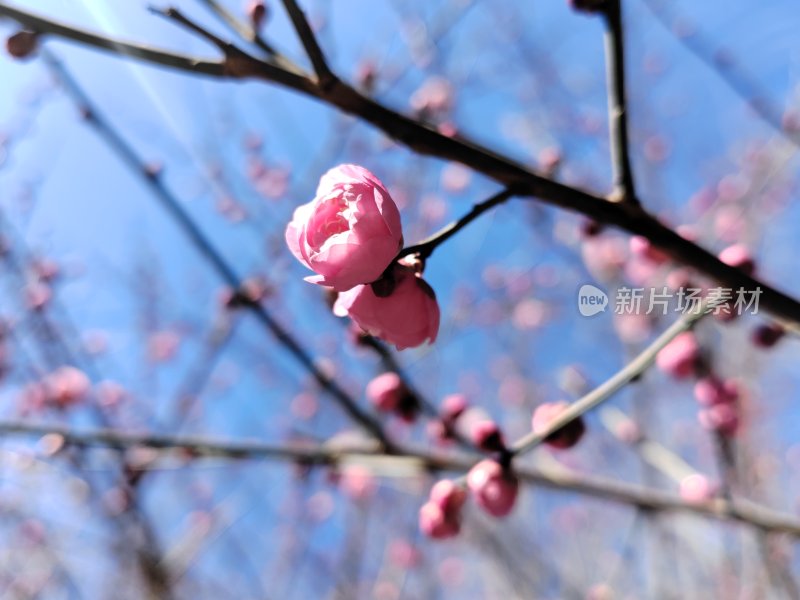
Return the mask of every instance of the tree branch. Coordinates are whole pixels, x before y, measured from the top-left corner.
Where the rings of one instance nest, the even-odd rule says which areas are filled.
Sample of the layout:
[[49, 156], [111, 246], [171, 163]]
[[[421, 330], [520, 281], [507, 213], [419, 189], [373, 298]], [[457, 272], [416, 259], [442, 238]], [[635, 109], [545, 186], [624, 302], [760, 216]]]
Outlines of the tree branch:
[[322, 90], [328, 89], [336, 79], [336, 77], [329, 67], [323, 53], [304, 13], [295, 0], [283, 0], [284, 6], [289, 16], [305, 50], [312, 64]]
[[611, 200], [638, 204], [630, 158], [630, 152], [625, 77], [624, 38], [622, 18], [621, 0], [607, 0], [604, 9], [606, 23], [605, 46], [610, 138], [610, 144], [614, 184]]
[[513, 190], [506, 189], [499, 192], [488, 199], [482, 202], [475, 204], [469, 212], [457, 220], [447, 225], [431, 236], [420, 242], [404, 249], [399, 253], [398, 258], [414, 254], [418, 254], [423, 261], [428, 258], [438, 246], [454, 235], [479, 216], [486, 211], [510, 199], [514, 194]]
[[40, 34], [55, 36], [114, 53], [125, 57], [129, 57], [155, 64], [192, 73], [219, 77], [225, 74], [224, 64], [217, 61], [210, 61], [154, 48], [147, 46], [123, 41], [92, 33], [76, 27], [70, 26], [0, 3], [0, 17], [8, 17], [23, 26]]
[[[400, 450], [394, 455], [382, 454], [366, 447], [336, 448], [317, 445], [307, 446], [281, 446], [253, 441], [232, 441], [200, 436], [173, 436], [102, 429], [78, 431], [64, 426], [0, 420], [0, 435], [40, 436], [49, 434], [61, 436], [66, 444], [82, 447], [108, 447], [122, 450], [139, 447], [181, 451], [195, 457], [213, 457], [231, 459], [274, 459], [308, 465], [339, 465], [351, 463], [364, 463], [388, 475], [416, 476], [422, 471], [447, 472], [467, 472], [474, 464], [469, 457], [444, 457], [412, 450]], [[800, 537], [800, 523], [797, 519], [746, 500], [729, 501], [718, 499], [706, 502], [688, 503], [676, 495], [642, 486], [574, 472], [561, 468], [521, 468], [514, 472], [523, 482], [555, 490], [567, 491], [653, 511], [681, 512], [723, 520], [739, 521], [766, 531], [778, 532]]]

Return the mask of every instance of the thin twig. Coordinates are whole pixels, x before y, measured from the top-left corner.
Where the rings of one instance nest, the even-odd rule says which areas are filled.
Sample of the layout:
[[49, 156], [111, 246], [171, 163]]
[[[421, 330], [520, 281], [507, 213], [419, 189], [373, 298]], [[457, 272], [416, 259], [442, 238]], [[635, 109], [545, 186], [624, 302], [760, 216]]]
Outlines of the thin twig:
[[[416, 476], [422, 471], [447, 472], [465, 472], [475, 464], [470, 457], [445, 457], [418, 451], [401, 449], [394, 455], [381, 454], [378, 448], [365, 447], [339, 448], [316, 445], [290, 447], [251, 441], [232, 441], [200, 436], [176, 436], [108, 430], [73, 430], [65, 426], [12, 421], [0, 421], [0, 435], [40, 436], [49, 434], [61, 436], [65, 444], [83, 447], [108, 447], [118, 449], [141, 447], [179, 451], [192, 457], [213, 457], [231, 459], [273, 459], [311, 465], [329, 465], [360, 463], [391, 475]], [[562, 468], [545, 468], [535, 469], [524, 467], [516, 471], [517, 476], [525, 483], [556, 490], [568, 491], [653, 511], [672, 511], [746, 523], [765, 531], [781, 532], [800, 538], [800, 520], [746, 500], [738, 500], [734, 503], [721, 499], [689, 504], [676, 495], [638, 485], [570, 471]]]
[[403, 249], [399, 254], [398, 258], [414, 254], [418, 255], [423, 260], [428, 258], [438, 246], [457, 233], [467, 225], [483, 213], [513, 197], [514, 193], [512, 189], [505, 189], [482, 202], [475, 204], [469, 212], [457, 220], [447, 225], [434, 234], [422, 241], [416, 244]]
[[29, 29], [41, 34], [48, 34], [109, 51], [119, 55], [138, 59], [155, 64], [193, 73], [215, 76], [224, 76], [224, 64], [218, 61], [210, 61], [134, 43], [127, 42], [90, 32], [76, 27], [70, 26], [0, 3], [0, 17], [8, 17]]
[[296, 70], [296, 67], [287, 59], [279, 54], [277, 50], [262, 37], [256, 29], [239, 19], [229, 10], [216, 0], [196, 0], [213, 12], [237, 35], [242, 39], [258, 47], [277, 63], [281, 66], [290, 70]]
[[574, 402], [551, 422], [547, 428], [537, 432], [532, 432], [516, 442], [510, 451], [514, 455], [518, 455], [526, 452], [534, 448], [555, 432], [607, 400], [628, 383], [642, 375], [655, 360], [657, 354], [680, 334], [692, 328], [698, 320], [708, 313], [710, 305], [702, 302], [696, 311], [688, 313], [674, 323], [636, 357], [623, 368], [602, 384], [578, 400]]
[[328, 89], [336, 79], [327, 62], [314, 33], [304, 13], [295, 0], [283, 0], [284, 6], [289, 16], [305, 50], [313, 66], [315, 72], [319, 81], [320, 87], [324, 90]]
[[604, 8], [606, 24], [605, 43], [610, 137], [610, 143], [614, 184], [611, 200], [638, 204], [630, 158], [630, 149], [628, 127], [628, 111], [625, 80], [624, 36], [622, 18], [621, 0], [607, 0]]

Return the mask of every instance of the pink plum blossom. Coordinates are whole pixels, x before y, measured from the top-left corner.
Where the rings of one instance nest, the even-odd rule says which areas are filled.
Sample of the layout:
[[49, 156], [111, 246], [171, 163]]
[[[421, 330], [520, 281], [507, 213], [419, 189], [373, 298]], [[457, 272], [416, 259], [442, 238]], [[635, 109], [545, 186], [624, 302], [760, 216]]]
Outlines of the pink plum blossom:
[[338, 291], [350, 290], [356, 286], [378, 280], [402, 247], [403, 240], [400, 216], [397, 206], [382, 183], [367, 169], [354, 165], [340, 165], [327, 172], [321, 179], [314, 199], [296, 209], [285, 233], [287, 245], [296, 258], [318, 275], [305, 278], [310, 282], [331, 287]]
[[377, 295], [372, 285], [361, 285], [339, 294], [333, 308], [334, 313], [338, 316], [348, 316], [366, 332], [396, 346], [398, 350], [419, 346], [426, 342], [434, 342], [438, 334], [440, 315], [439, 307], [433, 289], [410, 268], [396, 264], [392, 271], [393, 289], [387, 296]]

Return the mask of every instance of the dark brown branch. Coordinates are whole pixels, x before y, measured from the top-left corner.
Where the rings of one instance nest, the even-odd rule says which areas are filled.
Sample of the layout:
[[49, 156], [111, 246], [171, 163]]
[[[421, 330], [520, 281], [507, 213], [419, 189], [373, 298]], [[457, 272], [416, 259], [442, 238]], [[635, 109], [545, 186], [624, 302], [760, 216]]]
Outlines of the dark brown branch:
[[158, 65], [193, 73], [214, 76], [224, 76], [224, 64], [217, 61], [209, 61], [193, 57], [153, 48], [148, 46], [123, 41], [95, 34], [73, 26], [68, 26], [4, 4], [0, 2], [0, 17], [7, 17], [14, 20], [28, 29], [44, 35], [52, 35], [111, 52], [122, 56], [134, 58]]
[[509, 189], [505, 189], [482, 202], [475, 204], [469, 212], [457, 220], [447, 225], [433, 235], [418, 243], [403, 249], [399, 254], [398, 258], [414, 254], [418, 255], [423, 260], [428, 258], [439, 245], [454, 235], [479, 216], [486, 211], [508, 200], [514, 195], [513, 191]]
[[[142, 177], [148, 189], [183, 231], [197, 251], [207, 260], [223, 281], [233, 290], [241, 289], [241, 280], [233, 268], [185, 210], [178, 200], [159, 179], [148, 174], [146, 164], [113, 127], [99, 114], [86, 95], [62, 64], [46, 53], [48, 63], [64, 84], [68, 93], [88, 117], [88, 122], [132, 171]], [[352, 419], [387, 447], [391, 445], [379, 422], [361, 408], [358, 404], [337, 382], [322, 371], [313, 357], [282, 325], [277, 322], [261, 303], [249, 302], [244, 305], [252, 311], [258, 320], [277, 340], [313, 377], [324, 390], [329, 393]]]
[[329, 67], [323, 53], [304, 13], [295, 0], [283, 0], [284, 6], [289, 16], [305, 50], [312, 64], [321, 88], [325, 90], [337, 79]]
[[608, 99], [610, 143], [614, 185], [611, 200], [638, 203], [631, 164], [628, 125], [628, 108], [626, 96], [624, 42], [621, 0], [607, 0], [604, 8], [606, 24], [605, 43]]
[[242, 39], [258, 47], [283, 67], [288, 68], [289, 66], [288, 62], [281, 64], [284, 58], [280, 56], [276, 49], [266, 42], [256, 29], [239, 19], [225, 7], [216, 0], [196, 0], [213, 12], [237, 35]]

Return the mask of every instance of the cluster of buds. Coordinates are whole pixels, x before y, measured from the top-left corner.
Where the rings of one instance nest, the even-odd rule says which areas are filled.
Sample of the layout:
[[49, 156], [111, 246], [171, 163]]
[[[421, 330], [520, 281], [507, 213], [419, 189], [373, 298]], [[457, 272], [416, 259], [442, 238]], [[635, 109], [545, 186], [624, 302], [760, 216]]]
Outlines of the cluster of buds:
[[701, 408], [698, 414], [698, 418], [702, 426], [708, 430], [713, 431], [725, 437], [733, 437], [739, 429], [740, 421], [740, 413], [738, 403], [740, 394], [737, 384], [731, 380], [722, 380], [710, 373], [696, 382], [694, 389], [694, 395]]
[[684, 379], [695, 376], [699, 377], [694, 386], [694, 396], [700, 406], [698, 419], [703, 427], [726, 437], [732, 437], [738, 431], [740, 424], [740, 413], [738, 405], [739, 391], [737, 384], [731, 380], [723, 380], [708, 371], [707, 366], [703, 364], [700, 346], [693, 332], [689, 331], [680, 334], [659, 352], [656, 358], [656, 364], [661, 370], [677, 379]]
[[434, 539], [442, 539], [456, 536], [461, 531], [462, 511], [467, 499], [467, 489], [481, 509], [495, 517], [503, 517], [508, 515], [515, 505], [519, 487], [519, 481], [509, 468], [492, 459], [485, 459], [471, 468], [466, 477], [466, 487], [452, 480], [441, 480], [432, 487], [428, 501], [420, 508], [419, 519], [420, 530], [426, 535]]
[[[506, 444], [503, 433], [495, 422], [489, 419], [480, 419], [472, 423], [470, 429], [470, 440], [477, 449], [494, 456], [480, 461], [469, 470], [466, 477], [466, 488], [478, 506], [487, 513], [495, 517], [505, 517], [512, 511], [516, 503], [520, 483], [510, 467], [512, 453]], [[466, 490], [453, 481], [443, 479], [433, 487], [428, 502], [420, 509], [419, 522], [422, 532], [434, 539], [448, 538], [457, 535], [460, 530], [462, 509], [466, 500]], [[577, 418], [548, 435], [544, 442], [553, 447], [563, 449], [576, 445], [585, 433], [585, 426], [581, 418]], [[535, 432], [546, 431], [554, 420], [570, 405], [566, 401], [541, 404], [533, 414], [532, 427]], [[467, 400], [461, 395], [447, 396], [443, 404], [442, 419], [438, 422], [446, 425], [446, 431], [452, 431], [453, 422], [467, 410]]]

